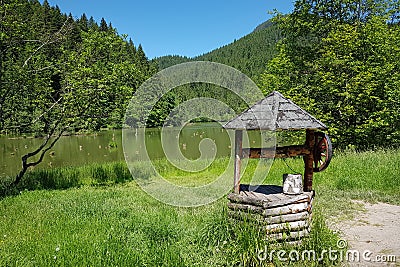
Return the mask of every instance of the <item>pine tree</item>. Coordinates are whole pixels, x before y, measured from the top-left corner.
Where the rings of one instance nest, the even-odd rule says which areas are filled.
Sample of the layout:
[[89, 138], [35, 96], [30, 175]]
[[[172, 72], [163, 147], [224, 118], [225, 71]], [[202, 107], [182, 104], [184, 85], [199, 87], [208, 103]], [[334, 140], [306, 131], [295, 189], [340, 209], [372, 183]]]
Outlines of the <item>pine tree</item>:
[[107, 32], [108, 30], [108, 28], [107, 23], [104, 18], [102, 18], [100, 23], [100, 27], [99, 30], [103, 32]]
[[76, 48], [82, 41], [81, 31], [83, 31], [80, 26], [79, 22], [76, 22], [73, 18], [71, 14], [69, 14], [67, 22], [68, 22], [70, 26], [70, 30], [66, 41], [65, 44], [66, 48], [70, 50], [75, 50]]
[[128, 52], [130, 59], [130, 60], [134, 61], [137, 50], [136, 52], [136, 48], [131, 38], [130, 38], [128, 42]]
[[136, 52], [136, 59], [139, 65], [143, 66], [144, 65], [148, 62], [148, 60], [145, 54], [141, 44], [139, 44], [139, 45]]
[[99, 27], [95, 20], [94, 19], [92, 15], [89, 19], [88, 24], [88, 28], [91, 30], [97, 31], [99, 28]]
[[81, 30], [85, 32], [87, 32], [89, 29], [89, 22], [85, 13], [83, 13], [81, 17], [77, 22], [78, 25], [80, 29]]

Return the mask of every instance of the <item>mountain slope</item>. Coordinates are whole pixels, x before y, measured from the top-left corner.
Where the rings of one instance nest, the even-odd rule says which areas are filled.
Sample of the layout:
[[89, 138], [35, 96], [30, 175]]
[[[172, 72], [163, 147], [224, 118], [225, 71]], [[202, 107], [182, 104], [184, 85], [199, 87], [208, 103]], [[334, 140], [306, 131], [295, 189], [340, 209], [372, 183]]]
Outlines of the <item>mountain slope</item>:
[[165, 69], [171, 66], [179, 64], [190, 61], [193, 59], [184, 56], [174, 55], [166, 55], [168, 56], [164, 56], [153, 59], [152, 61], [155, 62], [160, 70]]
[[264, 70], [269, 60], [273, 58], [276, 53], [276, 44], [281, 38], [281, 34], [277, 26], [270, 21], [268, 21], [258, 26], [252, 33], [251, 33], [229, 44], [202, 55], [192, 58], [174, 55], [175, 56], [166, 56], [154, 59], [158, 64], [159, 68], [163, 69], [176, 64], [191, 61], [209, 61], [221, 63], [236, 68], [255, 80]]

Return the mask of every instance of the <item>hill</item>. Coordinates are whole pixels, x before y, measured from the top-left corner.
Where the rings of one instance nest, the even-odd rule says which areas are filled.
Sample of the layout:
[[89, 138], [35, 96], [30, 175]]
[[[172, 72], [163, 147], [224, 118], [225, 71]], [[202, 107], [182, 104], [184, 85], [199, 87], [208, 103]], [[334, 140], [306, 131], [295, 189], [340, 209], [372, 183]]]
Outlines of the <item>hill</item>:
[[[208, 61], [221, 63], [230, 66], [239, 70], [255, 81], [257, 84], [268, 63], [277, 53], [276, 44], [282, 37], [279, 28], [271, 21], [266, 21], [255, 28], [253, 32], [229, 44], [199, 56], [191, 58], [177, 55], [169, 55], [153, 59], [153, 63], [157, 65], [160, 70], [181, 63], [193, 61]], [[170, 103], [174, 106], [194, 98], [207, 97], [219, 100], [225, 103], [236, 111], [242, 111], [247, 107], [238, 96], [218, 86], [207, 84], [199, 84], [195, 83], [178, 87], [162, 98], [162, 103], [156, 107], [157, 112], [155, 117], [151, 119], [151, 124], [155, 126], [162, 126], [170, 110], [166, 110], [161, 107], [169, 105], [163, 102]], [[195, 121], [208, 121], [204, 117]], [[207, 110], [206, 106], [202, 109]], [[222, 118], [224, 114], [220, 114]]]
[[273, 26], [273, 22], [271, 20], [267, 20], [269, 21], [266, 21], [262, 23], [255, 28], [254, 32], [262, 30], [269, 27]]
[[190, 58], [185, 56], [173, 55], [166, 55], [168, 56], [164, 56], [153, 59], [152, 61], [155, 62], [160, 70], [165, 69], [171, 66], [179, 64], [193, 60]]
[[153, 60], [157, 63], [160, 69], [163, 69], [176, 64], [191, 61], [210, 61], [225, 64], [235, 68], [243, 72], [254, 80], [257, 80], [259, 75], [264, 71], [268, 61], [276, 55], [276, 44], [282, 37], [281, 33], [277, 26], [270, 21], [266, 21], [255, 28], [253, 32], [229, 44], [199, 56], [193, 58], [183, 57], [185, 56], [172, 55], [160, 57]]

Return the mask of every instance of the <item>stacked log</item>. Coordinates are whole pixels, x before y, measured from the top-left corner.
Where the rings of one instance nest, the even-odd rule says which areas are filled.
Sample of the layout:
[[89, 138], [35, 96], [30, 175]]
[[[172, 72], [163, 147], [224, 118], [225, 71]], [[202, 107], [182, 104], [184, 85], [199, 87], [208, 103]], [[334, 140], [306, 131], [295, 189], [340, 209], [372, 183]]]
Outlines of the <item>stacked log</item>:
[[262, 192], [258, 191], [240, 191], [239, 194], [233, 193], [228, 195], [229, 202], [228, 204], [229, 210], [228, 212], [229, 216], [237, 220], [257, 222], [266, 233], [266, 238], [279, 241], [283, 240], [287, 241], [298, 240], [306, 236], [310, 233], [311, 220], [312, 216], [312, 203], [314, 195], [314, 191], [310, 192], [305, 192], [298, 195], [288, 195], [274, 191], [268, 192], [268, 186], [264, 186]]

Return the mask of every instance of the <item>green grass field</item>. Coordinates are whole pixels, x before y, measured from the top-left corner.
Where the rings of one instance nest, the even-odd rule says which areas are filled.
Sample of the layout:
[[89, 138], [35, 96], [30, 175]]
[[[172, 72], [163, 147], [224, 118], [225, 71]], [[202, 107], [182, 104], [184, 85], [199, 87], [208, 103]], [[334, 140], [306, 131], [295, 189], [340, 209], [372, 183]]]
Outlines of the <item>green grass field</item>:
[[[226, 196], [210, 205], [194, 208], [182, 208], [169, 206], [159, 202], [141, 190], [136, 184], [123, 162], [109, 164], [36, 171], [27, 174], [17, 194], [0, 199], [0, 266], [286, 266], [289, 262], [281, 262], [275, 257], [272, 263], [257, 260], [259, 250], [280, 248], [279, 244], [265, 240], [263, 232], [249, 222], [239, 224], [227, 218]], [[400, 205], [400, 150], [379, 151], [358, 153], [352, 152], [337, 153], [327, 170], [314, 176], [314, 188], [316, 192], [312, 233], [298, 249], [314, 249], [317, 253], [334, 246], [339, 238], [324, 225], [327, 218], [344, 212], [351, 216], [352, 212], [351, 198], [369, 201], [381, 201]], [[225, 169], [228, 159], [217, 159], [208, 169], [202, 172], [188, 175], [163, 161], [155, 162], [157, 170], [173, 182], [189, 185], [205, 184]], [[283, 161], [276, 159], [264, 183], [280, 185], [282, 174], [292, 172]], [[294, 262], [289, 264], [297, 266], [337, 265], [325, 258], [323, 262]], [[301, 159], [290, 159], [286, 162], [294, 170], [302, 171], [303, 163]], [[135, 175], [151, 177], [152, 172], [138, 164]], [[251, 160], [242, 181], [245, 182], [257, 162]], [[288, 251], [294, 248], [283, 246]]]

